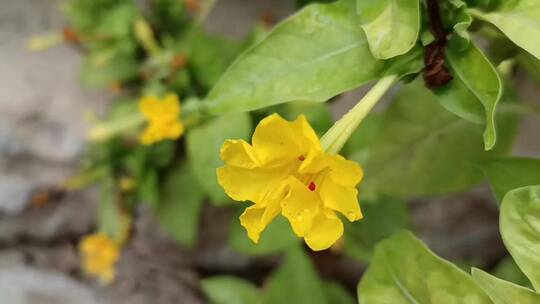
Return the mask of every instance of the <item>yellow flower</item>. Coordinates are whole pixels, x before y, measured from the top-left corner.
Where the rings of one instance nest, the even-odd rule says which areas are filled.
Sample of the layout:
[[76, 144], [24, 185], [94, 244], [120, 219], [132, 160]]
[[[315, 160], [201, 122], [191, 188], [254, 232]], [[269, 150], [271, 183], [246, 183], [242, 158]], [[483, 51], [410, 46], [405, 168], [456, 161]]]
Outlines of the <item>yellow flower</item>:
[[142, 98], [139, 103], [139, 108], [144, 117], [148, 121], [148, 125], [141, 135], [140, 138], [141, 143], [145, 145], [150, 145], [157, 142], [168, 139], [175, 140], [182, 136], [184, 130], [184, 126], [180, 120], [180, 104], [178, 98], [175, 94], [169, 94], [161, 100], [153, 96], [150, 96]]
[[115, 265], [120, 255], [120, 246], [114, 241], [106, 235], [102, 233], [95, 233], [84, 237], [79, 246], [79, 248], [83, 262], [83, 270], [88, 274], [98, 278], [105, 283], [110, 283], [115, 278]]
[[250, 201], [255, 203], [246, 209], [240, 218], [241, 223], [246, 229], [250, 238], [256, 243], [265, 227], [280, 213], [288, 219], [294, 232], [304, 240], [312, 250], [323, 250], [328, 248], [343, 235], [343, 225], [336, 212], [340, 212], [350, 221], [360, 220], [362, 216], [357, 197], [358, 192], [356, 186], [363, 178], [363, 171], [357, 163], [347, 160], [341, 156], [325, 153], [316, 134], [302, 114], [293, 122], [286, 121], [277, 114], [273, 114], [262, 120], [257, 127], [252, 138], [252, 145], [242, 140], [227, 140], [221, 148], [221, 157], [225, 162], [225, 166], [217, 170], [218, 180], [228, 195], [236, 201]]

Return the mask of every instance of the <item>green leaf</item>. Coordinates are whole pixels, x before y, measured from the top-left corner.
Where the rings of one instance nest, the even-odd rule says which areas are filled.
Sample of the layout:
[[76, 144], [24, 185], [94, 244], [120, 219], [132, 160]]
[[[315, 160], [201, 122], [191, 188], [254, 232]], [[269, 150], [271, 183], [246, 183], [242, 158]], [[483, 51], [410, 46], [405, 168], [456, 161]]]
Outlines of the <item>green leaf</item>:
[[159, 200], [159, 183], [158, 178], [157, 171], [150, 168], [144, 168], [142, 175], [137, 177], [136, 185], [137, 187], [137, 195], [139, 200], [151, 206], [155, 207]]
[[540, 257], [539, 253], [540, 249], [540, 186], [528, 186], [510, 191], [505, 195], [501, 205], [500, 226], [501, 234], [504, 242], [508, 250], [520, 268], [530, 280], [536, 291], [540, 289]]
[[417, 42], [420, 30], [420, 0], [381, 0], [377, 1], [363, 0], [357, 0], [357, 11], [360, 19], [361, 25], [366, 34], [370, 49], [375, 58], [382, 59], [389, 59], [406, 53], [412, 49]]
[[284, 251], [298, 244], [300, 240], [292, 231], [288, 222], [285, 218], [280, 216], [275, 218], [263, 232], [259, 241], [257, 244], [253, 243], [248, 237], [245, 228], [240, 225], [239, 217], [240, 213], [238, 213], [232, 220], [230, 227], [229, 240], [231, 247], [239, 252], [257, 256], [273, 254]]
[[252, 125], [250, 117], [247, 113], [235, 113], [214, 118], [198, 126], [191, 129], [187, 134], [187, 148], [189, 160], [194, 171], [193, 173], [215, 204], [227, 203], [229, 201], [222, 188], [217, 182], [216, 169], [223, 165], [220, 155], [220, 149], [223, 143], [229, 139], [247, 139], [251, 133]]
[[345, 155], [354, 155], [353, 158], [360, 163], [364, 163], [369, 158], [370, 146], [376, 139], [382, 126], [383, 119], [382, 113], [372, 112], [363, 120], [361, 124], [350, 137], [340, 154]]
[[536, 57], [540, 60], [540, 2], [533, 0], [515, 0], [511, 1], [501, 1], [501, 5], [494, 10], [486, 13], [475, 9], [471, 9], [468, 11], [476, 17], [491, 23], [500, 29], [510, 40]]
[[324, 283], [325, 292], [328, 299], [328, 304], [354, 304], [355, 300], [349, 292], [342, 286], [338, 282], [328, 281]]
[[268, 284], [266, 292], [263, 299], [263, 303], [267, 304], [284, 303], [307, 304], [329, 304], [325, 294], [324, 287], [309, 259], [300, 247], [298, 247], [289, 251], [282, 264], [271, 278]]
[[525, 69], [529, 75], [530, 76], [538, 82], [540, 82], [540, 60], [535, 57], [524, 51], [520, 51], [522, 52], [516, 57], [517, 61], [521, 67]]
[[161, 191], [159, 204], [156, 206], [155, 213], [159, 223], [164, 230], [177, 241], [185, 246], [192, 247], [195, 243], [197, 239], [200, 212], [203, 205], [204, 194], [203, 190], [193, 175], [192, 170], [187, 164], [182, 164], [174, 166], [165, 178]]
[[487, 159], [483, 164], [483, 169], [496, 196], [498, 202], [500, 202], [508, 191], [521, 187], [540, 184], [540, 159], [513, 157], [507, 157], [505, 158], [499, 158]]
[[341, 1], [333, 4], [314, 4], [306, 7], [280, 24], [260, 43], [249, 49], [235, 61], [220, 79], [208, 95], [206, 102], [209, 112], [217, 114], [253, 110], [276, 104], [301, 100], [324, 102], [332, 97], [388, 74], [404, 74], [422, 69], [421, 51], [416, 49], [402, 58], [386, 61], [377, 60], [371, 55], [362, 29], [358, 27], [356, 14]]
[[508, 256], [505, 258], [496, 265], [492, 272], [492, 274], [499, 278], [513, 283], [518, 285], [533, 288], [528, 279], [525, 275], [519, 268], [511, 256]]
[[[366, 178], [360, 185], [364, 198], [380, 195], [403, 198], [440, 195], [467, 190], [482, 180], [483, 176], [477, 162], [483, 158], [501, 154], [507, 151], [515, 134], [516, 116], [502, 113], [498, 116], [501, 129], [499, 143], [494, 151], [488, 153], [484, 151], [482, 143], [482, 131], [481, 127], [453, 115], [440, 106], [434, 96], [421, 83], [417, 82], [407, 86], [398, 94], [396, 99], [382, 115], [382, 122], [374, 140], [370, 144], [367, 152], [361, 152], [358, 159], [365, 170]], [[357, 160], [355, 153], [350, 153], [350, 159]]]
[[119, 208], [117, 200], [118, 194], [114, 179], [110, 174], [105, 178], [104, 178], [100, 187], [100, 198], [98, 210], [98, 231], [105, 233], [110, 237], [114, 239], [119, 239], [122, 232], [122, 225], [121, 212]]
[[480, 288], [474, 282], [471, 277], [456, 266], [442, 259], [429, 250], [426, 246], [409, 232], [402, 232], [380, 243], [377, 247], [373, 259], [358, 288], [359, 299], [362, 304], [379, 304], [439, 303], [488, 304], [492, 303]]
[[256, 286], [251, 283], [251, 282], [230, 276], [218, 276], [201, 280], [202, 289], [211, 304], [254, 304], [261, 303], [259, 292]]
[[332, 114], [328, 105], [309, 101], [299, 101], [297, 102], [284, 104], [279, 106], [274, 110], [287, 120], [294, 120], [301, 114], [305, 115], [310, 124], [320, 137], [333, 125]]
[[406, 202], [398, 200], [382, 200], [382, 201], [371, 203], [364, 202], [361, 206], [364, 217], [361, 221], [351, 223], [347, 223], [345, 238], [345, 252], [349, 255], [361, 261], [370, 261], [375, 245], [384, 239], [403, 229], [407, 229], [411, 227], [411, 217]]
[[240, 43], [236, 42], [216, 36], [212, 36], [201, 30], [195, 30], [192, 34], [190, 42], [189, 57], [189, 65], [193, 68], [193, 72], [196, 78], [201, 84], [207, 88], [211, 88], [239, 53], [243, 47]]
[[135, 57], [135, 53], [133, 45], [124, 43], [97, 49], [91, 52], [85, 59], [81, 68], [81, 82], [88, 87], [105, 87], [110, 85], [115, 82], [125, 82], [135, 79], [138, 75], [138, 64]]
[[480, 50], [471, 42], [465, 50], [462, 50], [462, 43], [457, 39], [451, 39], [447, 51], [447, 58], [451, 73], [455, 77], [448, 85], [435, 91], [441, 103], [445, 108], [459, 116], [472, 122], [479, 123], [485, 123], [486, 127], [484, 134], [484, 141], [486, 150], [492, 149], [495, 145], [497, 139], [495, 125], [495, 113], [496, 107], [502, 95], [503, 88], [501, 79], [495, 68]]
[[535, 304], [540, 303], [540, 295], [529, 289], [497, 278], [479, 269], [473, 268], [472, 271], [472, 275], [475, 281], [488, 295], [492, 299], [494, 304], [506, 304], [510, 303], [529, 304]]

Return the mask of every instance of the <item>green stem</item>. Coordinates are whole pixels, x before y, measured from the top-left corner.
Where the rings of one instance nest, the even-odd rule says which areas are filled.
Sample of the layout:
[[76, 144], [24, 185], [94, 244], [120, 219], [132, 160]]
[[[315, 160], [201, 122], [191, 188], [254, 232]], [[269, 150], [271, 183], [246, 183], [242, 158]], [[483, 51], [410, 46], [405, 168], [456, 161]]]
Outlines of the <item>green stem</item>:
[[321, 144], [324, 150], [329, 153], [337, 154], [360, 124], [376, 104], [392, 85], [397, 81], [398, 77], [396, 75], [392, 75], [380, 79], [362, 99], [327, 131], [321, 138]]
[[144, 117], [138, 112], [133, 115], [120, 120], [114, 121], [110, 121], [97, 124], [90, 128], [88, 134], [88, 138], [90, 142], [102, 142], [109, 139], [114, 136], [119, 134], [127, 130], [134, 129], [144, 123]]
[[157, 55], [160, 51], [160, 47], [155, 37], [151, 27], [149, 23], [143, 18], [140, 18], [135, 21], [134, 25], [134, 29], [135, 35], [137, 39], [141, 44], [145, 51], [151, 55]]

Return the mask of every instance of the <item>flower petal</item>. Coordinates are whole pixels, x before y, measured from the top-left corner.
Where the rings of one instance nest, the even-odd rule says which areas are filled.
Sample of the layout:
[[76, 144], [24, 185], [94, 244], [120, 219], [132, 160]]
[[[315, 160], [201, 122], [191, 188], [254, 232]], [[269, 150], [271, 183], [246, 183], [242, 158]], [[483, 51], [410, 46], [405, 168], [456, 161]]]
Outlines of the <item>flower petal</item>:
[[159, 99], [154, 96], [147, 96], [142, 98], [141, 98], [139, 102], [139, 109], [145, 118], [150, 119], [159, 115], [159, 109], [158, 111], [159, 103], [160, 103]]
[[307, 155], [298, 169], [299, 173], [304, 174], [313, 174], [318, 173], [324, 170], [328, 165], [327, 160], [326, 162], [327, 157], [323, 152], [318, 150], [312, 149]]
[[300, 237], [304, 236], [306, 230], [311, 227], [312, 221], [315, 216], [319, 211], [320, 200], [318, 196], [305, 185], [295, 178], [294, 177], [290, 177], [287, 182], [290, 188], [286, 197], [281, 201], [282, 213], [289, 221], [295, 233]]
[[184, 132], [184, 128], [183, 124], [179, 121], [174, 121], [171, 125], [171, 126], [166, 129], [166, 133], [167, 132], [165, 137], [168, 139], [175, 140], [182, 136]]
[[261, 207], [256, 204], [246, 209], [240, 217], [240, 222], [243, 227], [247, 230], [248, 236], [254, 243], [258, 242], [261, 233], [266, 227], [279, 213], [279, 208], [275, 208], [277, 206]]
[[326, 178], [321, 187], [320, 194], [325, 207], [340, 212], [347, 217], [348, 220], [352, 222], [363, 218], [358, 201], [358, 190], [354, 187], [346, 187], [335, 183], [332, 179]]
[[310, 149], [322, 150], [319, 139], [316, 133], [311, 126], [304, 115], [299, 115], [295, 121], [293, 121], [293, 128], [297, 134], [296, 135], [297, 138], [306, 141], [300, 145], [302, 146], [307, 146], [312, 148]]
[[297, 158], [301, 153], [295, 139], [291, 123], [285, 120], [277, 114], [273, 114], [260, 121], [255, 130], [252, 139], [252, 143], [258, 157], [264, 165], [277, 161], [288, 160]]
[[251, 169], [238, 167], [230, 165], [225, 165], [225, 166], [217, 169], [217, 175], [219, 184], [223, 187], [228, 196], [237, 201], [246, 201], [259, 202], [263, 201], [270, 191], [275, 190], [283, 184], [283, 180], [286, 173], [282, 167], [267, 168], [255, 168]]
[[335, 214], [333, 211], [324, 210], [324, 212], [320, 212], [313, 220], [313, 224], [309, 230], [306, 233], [304, 237], [305, 241], [310, 248], [315, 251], [325, 250], [332, 246], [343, 234], [343, 224]]
[[175, 94], [167, 94], [163, 99], [160, 105], [161, 113], [162, 117], [168, 117], [174, 119], [178, 119], [180, 114], [180, 103], [177, 95]]
[[363, 171], [359, 164], [353, 161], [345, 159], [345, 158], [339, 155], [327, 155], [327, 162], [330, 168], [329, 174], [331, 179], [336, 183], [345, 186], [350, 186], [355, 187], [362, 180], [363, 176]]
[[220, 151], [221, 159], [226, 163], [233, 166], [242, 168], [251, 169], [256, 167], [260, 167], [260, 163], [256, 156], [252, 146], [243, 140], [227, 140], [222, 146]]

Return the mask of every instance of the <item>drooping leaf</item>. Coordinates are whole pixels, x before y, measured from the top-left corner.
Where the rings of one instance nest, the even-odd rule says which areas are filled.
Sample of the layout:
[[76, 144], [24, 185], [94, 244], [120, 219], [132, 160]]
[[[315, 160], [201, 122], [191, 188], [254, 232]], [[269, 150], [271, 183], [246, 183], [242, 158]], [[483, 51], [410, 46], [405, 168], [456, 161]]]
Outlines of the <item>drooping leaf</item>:
[[292, 231], [289, 224], [285, 218], [280, 216], [276, 217], [269, 225], [261, 235], [259, 242], [256, 244], [251, 241], [248, 237], [245, 228], [240, 225], [239, 217], [240, 213], [238, 213], [238, 216], [233, 217], [231, 223], [230, 227], [229, 242], [232, 248], [239, 252], [257, 256], [262, 255], [266, 255], [278, 253], [286, 250], [296, 245], [300, 240]]
[[361, 0], [357, 0], [357, 10], [363, 30], [364, 29], [370, 49], [375, 58], [382, 59], [389, 59], [406, 53], [412, 49], [416, 43], [420, 32], [420, 0], [381, 0], [377, 1]]
[[502, 95], [503, 88], [501, 79], [497, 71], [481, 51], [471, 42], [467, 48], [462, 50], [461, 44], [458, 39], [451, 39], [447, 52], [447, 58], [449, 65], [450, 71], [454, 78], [449, 84], [435, 91], [441, 103], [445, 108], [459, 116], [472, 122], [485, 124], [484, 141], [486, 150], [492, 149], [496, 142], [495, 113], [496, 107]]
[[479, 269], [473, 268], [472, 271], [472, 275], [475, 281], [486, 293], [492, 300], [494, 304], [506, 304], [510, 303], [529, 304], [535, 304], [540, 303], [540, 295], [529, 289], [497, 278]]
[[[408, 86], [399, 93], [397, 98], [382, 115], [381, 127], [365, 152], [360, 153], [367, 156], [361, 158], [366, 177], [360, 185], [364, 197], [383, 195], [404, 198], [445, 194], [469, 189], [482, 180], [482, 173], [478, 164], [478, 160], [491, 156], [498, 155], [507, 151], [515, 134], [516, 121], [514, 115], [499, 113], [500, 130], [499, 143], [494, 151], [485, 152], [482, 143], [482, 128], [450, 113], [438, 104], [437, 99], [420, 83], [415, 83]], [[355, 152], [350, 150], [350, 158], [356, 160]]]
[[506, 247], [520, 268], [527, 276], [536, 290], [540, 290], [540, 271], [540, 255], [537, 254], [540, 250], [540, 186], [527, 186], [510, 191], [504, 197], [501, 205], [500, 226], [501, 234]]
[[221, 204], [229, 201], [222, 188], [217, 182], [216, 169], [224, 164], [220, 158], [220, 149], [225, 140], [232, 139], [247, 139], [251, 133], [252, 125], [250, 117], [247, 113], [234, 113], [212, 119], [198, 126], [191, 129], [187, 134], [187, 144], [188, 158], [194, 171], [193, 173], [215, 204]]
[[491, 11], [485, 12], [475, 9], [471, 9], [470, 12], [477, 17], [491, 23], [497, 27], [510, 39], [516, 44], [536, 57], [540, 60], [540, 2], [533, 0], [513, 0], [509, 1], [500, 1], [501, 3], [498, 7]]
[[347, 224], [344, 244], [346, 253], [351, 256], [362, 261], [370, 261], [375, 245], [384, 239], [403, 229], [409, 229], [411, 225], [411, 220], [408, 208], [405, 202], [398, 200], [382, 200], [374, 203], [362, 202], [361, 206], [364, 217], [361, 221]]
[[210, 304], [256, 304], [261, 303], [261, 299], [258, 288], [250, 282], [245, 280], [230, 276], [218, 276], [201, 280], [202, 290], [208, 299]]
[[504, 158], [499, 158], [487, 159], [483, 164], [483, 169], [497, 198], [498, 202], [501, 202], [504, 196], [508, 191], [521, 187], [540, 184], [540, 159], [512, 157], [508, 157]]
[[357, 23], [357, 17], [354, 11], [341, 2], [330, 4], [311, 4], [280, 24], [261, 42], [248, 50], [236, 60], [220, 79], [209, 94], [205, 103], [211, 113], [219, 114], [252, 110], [281, 103], [300, 100], [306, 100], [323, 102], [343, 92], [354, 88], [387, 74], [405, 74], [422, 69], [421, 51], [417, 50], [394, 60], [384, 61], [376, 60], [370, 53], [364, 33]]
[[288, 252], [282, 264], [270, 279], [263, 301], [264, 304], [286, 303], [305, 304], [328, 304], [329, 302], [325, 294], [323, 283], [319, 278], [309, 259], [300, 247], [296, 247]]
[[165, 178], [161, 189], [161, 193], [159, 202], [155, 208], [155, 214], [161, 227], [173, 238], [185, 246], [191, 247], [195, 244], [197, 237], [200, 212], [203, 204], [204, 192], [192, 173], [192, 169], [187, 164], [183, 163], [173, 167]]
[[382, 304], [439, 303], [488, 304], [492, 303], [485, 293], [475, 284], [471, 277], [456, 266], [442, 259], [429, 250], [426, 246], [409, 232], [402, 232], [380, 243], [377, 247], [373, 259], [358, 288], [359, 299], [361, 304]]

